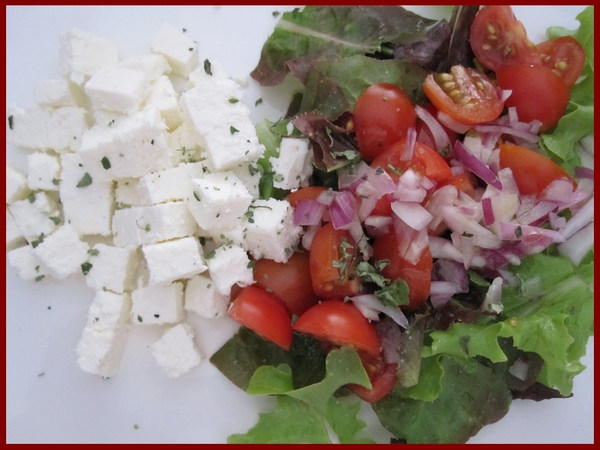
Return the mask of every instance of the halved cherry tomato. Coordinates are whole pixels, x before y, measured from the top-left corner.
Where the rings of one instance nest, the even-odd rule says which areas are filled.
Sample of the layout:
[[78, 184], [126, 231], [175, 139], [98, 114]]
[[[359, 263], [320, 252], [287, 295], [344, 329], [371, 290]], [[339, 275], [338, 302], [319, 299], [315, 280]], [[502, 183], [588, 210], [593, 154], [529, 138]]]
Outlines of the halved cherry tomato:
[[521, 195], [532, 195], [537, 196], [541, 195], [551, 182], [560, 178], [565, 178], [571, 181], [575, 189], [576, 184], [569, 174], [557, 164], [547, 157], [527, 148], [511, 144], [500, 144], [500, 154], [499, 156], [501, 168], [510, 168]]
[[562, 79], [568, 87], [571, 87], [577, 80], [581, 74], [585, 63], [585, 50], [577, 40], [571, 36], [564, 36], [545, 41], [537, 45], [535, 50], [540, 56], [544, 65], [550, 69]]
[[358, 384], [349, 384], [347, 385], [353, 393], [363, 400], [369, 403], [374, 403], [380, 400], [388, 394], [393, 388], [397, 381], [397, 369], [398, 365], [395, 363], [386, 363], [380, 358], [373, 358], [360, 351], [361, 360], [370, 380], [372, 386], [370, 389]]
[[492, 71], [496, 71], [501, 68], [512, 65], [541, 65], [541, 59], [534, 50], [535, 46], [528, 38], [525, 28], [521, 22], [517, 20], [510, 6], [491, 5], [481, 9], [475, 17], [471, 25], [469, 38], [473, 52], [480, 63]]
[[396, 233], [388, 233], [375, 237], [373, 244], [373, 258], [375, 261], [382, 260], [389, 260], [390, 264], [385, 266], [381, 271], [383, 276], [393, 281], [399, 278], [407, 282], [409, 289], [409, 305], [401, 305], [401, 309], [409, 311], [416, 309], [424, 303], [429, 296], [431, 288], [431, 274], [433, 266], [433, 260], [431, 252], [429, 248], [424, 249], [419, 260], [415, 265], [409, 262], [401, 256], [399, 248], [399, 241]]
[[358, 98], [353, 113], [353, 122], [360, 154], [364, 160], [371, 161], [380, 153], [383, 148], [406, 136], [408, 129], [416, 127], [416, 114], [414, 106], [403, 90], [396, 85], [389, 83], [378, 83], [367, 88]]
[[567, 107], [570, 97], [569, 89], [562, 79], [546, 66], [509, 66], [497, 70], [496, 75], [500, 88], [513, 91], [504, 104], [508, 107], [515, 107], [519, 121], [527, 123], [537, 120], [541, 121], [540, 131], [545, 131], [555, 126], [563, 115]]
[[309, 309], [297, 319], [293, 326], [294, 331], [305, 333], [330, 342], [339, 346], [348, 345], [363, 351], [376, 358], [381, 354], [381, 343], [374, 326], [356, 307], [353, 303], [344, 301], [340, 299], [330, 299], [317, 304]]
[[301, 188], [288, 194], [285, 198], [287, 199], [292, 207], [296, 207], [298, 203], [302, 200], [316, 200], [319, 196], [323, 192], [327, 191], [327, 188], [322, 186], [309, 186], [307, 187]]
[[244, 326], [252, 330], [267, 340], [273, 342], [286, 350], [290, 348], [293, 336], [293, 332], [291, 324], [291, 316], [285, 306], [276, 296], [257, 286], [251, 285], [241, 289], [233, 301], [228, 313], [230, 317]]
[[426, 77], [423, 87], [426, 96], [437, 109], [444, 112], [460, 123], [471, 124], [494, 120], [501, 114], [504, 104], [498, 97], [497, 89], [488, 77], [475, 69], [458, 65], [451, 67], [450, 73], [442, 73], [430, 74]]
[[318, 298], [314, 292], [310, 275], [310, 258], [308, 252], [298, 252], [293, 253], [286, 263], [281, 263], [270, 259], [264, 258], [256, 260], [254, 264], [254, 275], [255, 285], [264, 289], [272, 293], [280, 299], [291, 313], [299, 316], [309, 308], [318, 302]]
[[401, 160], [407, 139], [401, 139], [392, 145], [387, 147], [379, 156], [372, 161], [371, 167], [375, 168], [379, 167], [387, 172], [396, 183], [400, 177], [401, 173], [411, 168], [417, 173], [428, 177], [438, 183], [452, 176], [451, 170], [447, 162], [434, 150], [430, 147], [420, 142], [416, 142], [412, 160]]
[[324, 299], [329, 298], [336, 298], [355, 295], [360, 291], [361, 281], [355, 271], [358, 261], [354, 256], [354, 248], [355, 244], [348, 230], [336, 230], [330, 221], [321, 227], [315, 234], [311, 243], [310, 256], [310, 272], [313, 288], [317, 296]]

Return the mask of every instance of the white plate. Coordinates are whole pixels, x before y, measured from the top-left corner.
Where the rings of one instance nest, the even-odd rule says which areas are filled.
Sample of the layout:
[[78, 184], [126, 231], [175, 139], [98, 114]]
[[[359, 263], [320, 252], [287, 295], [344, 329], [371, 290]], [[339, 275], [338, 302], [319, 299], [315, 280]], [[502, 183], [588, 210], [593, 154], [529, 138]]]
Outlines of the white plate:
[[[177, 379], [169, 379], [155, 362], [148, 346], [161, 335], [161, 327], [133, 327], [126, 344], [118, 374], [107, 380], [82, 372], [77, 365], [74, 349], [81, 335], [92, 293], [80, 277], [63, 281], [23, 282], [9, 266], [7, 270], [7, 401], [6, 438], [9, 443], [39, 442], [52, 443], [223, 443], [228, 435], [246, 431], [256, 423], [258, 411], [271, 405], [270, 399], [250, 397], [230, 383], [206, 360], [190, 373]], [[256, 66], [263, 42], [272, 31], [277, 19], [271, 12], [293, 8], [288, 7], [7, 7], [7, 105], [14, 103], [22, 107], [34, 106], [33, 88], [36, 81], [58, 77], [58, 33], [73, 27], [109, 38], [118, 45], [122, 57], [148, 53], [150, 39], [164, 21], [187, 30], [188, 35], [199, 43], [201, 57], [220, 61], [233, 77], [243, 78]], [[499, 422], [484, 428], [471, 442], [593, 443], [593, 346], [590, 342], [588, 355], [582, 361], [589, 368], [574, 379], [574, 398], [539, 402], [514, 401], [509, 414]], [[534, 41], [542, 41], [546, 27], [559, 24], [574, 29], [579, 25], [575, 17], [582, 7], [515, 7]], [[274, 121], [287, 106], [286, 86], [261, 90], [250, 78], [246, 99], [256, 121], [264, 116]], [[197, 341], [208, 356], [218, 349], [236, 329], [236, 325], [226, 319], [211, 321], [188, 317], [198, 330]], [[363, 416], [382, 443], [390, 436], [380, 427], [369, 408], [365, 408]], [[8, 147], [7, 161], [24, 169], [25, 152]], [[427, 10], [426, 15], [437, 18], [438, 10]], [[255, 108], [254, 103], [260, 96], [264, 103]]]

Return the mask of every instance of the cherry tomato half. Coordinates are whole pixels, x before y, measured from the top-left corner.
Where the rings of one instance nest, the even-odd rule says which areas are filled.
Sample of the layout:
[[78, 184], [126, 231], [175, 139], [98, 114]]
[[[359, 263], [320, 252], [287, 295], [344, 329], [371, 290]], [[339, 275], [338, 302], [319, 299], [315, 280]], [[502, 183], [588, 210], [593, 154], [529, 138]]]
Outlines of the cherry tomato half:
[[519, 121], [527, 123], [537, 120], [541, 121], [540, 131], [545, 131], [555, 126], [563, 115], [567, 107], [570, 97], [569, 89], [560, 77], [546, 66], [510, 66], [499, 69], [496, 74], [499, 86], [504, 89], [513, 91], [504, 104], [508, 107], [515, 107]]
[[358, 261], [353, 256], [355, 244], [348, 230], [336, 230], [330, 221], [321, 227], [315, 234], [312, 241], [310, 251], [310, 272], [313, 288], [317, 296], [323, 299], [356, 295], [360, 290], [361, 282], [355, 271]]
[[460, 123], [471, 124], [494, 120], [501, 114], [504, 104], [498, 97], [497, 89], [488, 77], [477, 70], [458, 65], [451, 67], [450, 73], [442, 73], [430, 74], [426, 77], [423, 87], [425, 93], [431, 103], [439, 110], [444, 112]]
[[394, 387], [397, 381], [397, 372], [398, 364], [386, 363], [380, 358], [374, 358], [362, 352], [359, 353], [364, 367], [368, 375], [372, 386], [370, 389], [358, 384], [349, 384], [347, 385], [353, 393], [363, 400], [369, 403], [374, 403], [380, 400], [388, 394]]
[[260, 335], [262, 337], [278, 345], [284, 349], [289, 350], [293, 337], [293, 333], [291, 323], [291, 316], [285, 306], [276, 296], [257, 286], [251, 285], [241, 289], [233, 301], [228, 313], [231, 318]]
[[532, 195], [537, 196], [541, 195], [551, 182], [560, 178], [565, 178], [571, 180], [575, 189], [576, 184], [569, 174], [553, 161], [547, 157], [527, 148], [511, 144], [500, 144], [500, 168], [510, 168], [521, 195]]
[[374, 325], [350, 302], [345, 302], [339, 299], [330, 299], [317, 304], [301, 315], [293, 325], [293, 330], [299, 332], [311, 335], [339, 346], [348, 345], [363, 351], [376, 358], [381, 354], [381, 344]]
[[426, 301], [429, 296], [431, 287], [431, 274], [433, 266], [433, 260], [431, 252], [429, 248], [424, 249], [418, 262], [415, 264], [410, 263], [400, 255], [398, 238], [395, 233], [388, 233], [375, 237], [373, 244], [373, 260], [389, 260], [390, 264], [384, 267], [381, 272], [383, 276], [393, 281], [399, 278], [407, 282], [409, 289], [409, 305], [401, 305], [401, 309], [409, 311], [416, 309]]
[[408, 129], [416, 127], [416, 114], [414, 106], [403, 90], [396, 85], [389, 83], [378, 83], [367, 88], [359, 97], [356, 103], [353, 114], [353, 121], [360, 154], [367, 161], [372, 161], [381, 151], [385, 147], [406, 136]]
[[585, 62], [585, 51], [579, 42], [573, 36], [565, 36], [548, 40], [537, 45], [535, 50], [540, 56], [544, 65], [550, 69], [560, 77], [569, 88], [577, 81], [583, 70]]
[[312, 287], [312, 281], [310, 275], [310, 259], [308, 252], [294, 252], [285, 264], [266, 258], [259, 259], [255, 261], [254, 270], [255, 285], [264, 289], [272, 293], [280, 299], [291, 313], [299, 316], [309, 308], [317, 303], [318, 299]]
[[512, 65], [541, 65], [541, 58], [534, 50], [535, 46], [528, 38], [525, 28], [521, 22], [517, 20], [510, 6], [491, 5], [481, 9], [475, 17], [470, 29], [470, 41], [472, 50], [476, 57], [484, 66], [493, 71]]

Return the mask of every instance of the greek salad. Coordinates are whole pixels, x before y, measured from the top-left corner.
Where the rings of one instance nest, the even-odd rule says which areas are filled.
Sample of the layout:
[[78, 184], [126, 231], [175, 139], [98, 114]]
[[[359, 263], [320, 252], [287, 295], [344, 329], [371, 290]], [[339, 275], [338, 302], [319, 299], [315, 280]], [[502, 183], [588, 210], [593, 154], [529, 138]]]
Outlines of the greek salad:
[[[263, 51], [241, 71], [233, 71], [236, 49], [212, 52], [190, 24], [185, 8], [148, 9], [150, 55], [132, 56], [102, 38], [75, 29], [61, 36], [61, 71], [69, 80], [40, 81], [34, 73], [37, 108], [25, 111], [9, 104], [6, 133], [13, 146], [34, 149], [26, 155], [7, 150], [7, 266], [7, 341], [7, 441], [120, 442], [349, 443], [485, 442], [488, 425], [508, 419], [515, 403], [559, 402], [572, 396], [586, 368], [593, 331], [593, 7], [581, 7], [571, 28], [552, 26], [543, 37], [531, 37], [508, 7], [311, 7], [202, 9], [203, 36], [220, 36], [219, 20], [229, 17], [233, 27], [269, 29], [246, 43]], [[111, 9], [72, 9], [82, 26], [94, 31]], [[47, 12], [34, 8], [13, 9], [6, 24], [43, 20]], [[123, 8], [115, 17], [136, 21], [136, 8]], [[77, 44], [85, 41], [103, 52], [90, 57]], [[51, 350], [39, 353], [34, 336], [43, 336]], [[28, 66], [30, 60], [15, 57], [9, 44], [7, 60]], [[216, 151], [236, 138], [238, 153]], [[72, 417], [79, 426], [65, 430], [59, 417]], [[113, 75], [94, 74], [105, 58]], [[7, 86], [23, 86], [8, 69]], [[38, 50], [40, 64], [55, 55]], [[110, 34], [120, 40], [119, 18]], [[7, 100], [26, 98], [8, 90]], [[57, 16], [65, 30], [73, 25]], [[131, 164], [120, 164], [126, 152]]]

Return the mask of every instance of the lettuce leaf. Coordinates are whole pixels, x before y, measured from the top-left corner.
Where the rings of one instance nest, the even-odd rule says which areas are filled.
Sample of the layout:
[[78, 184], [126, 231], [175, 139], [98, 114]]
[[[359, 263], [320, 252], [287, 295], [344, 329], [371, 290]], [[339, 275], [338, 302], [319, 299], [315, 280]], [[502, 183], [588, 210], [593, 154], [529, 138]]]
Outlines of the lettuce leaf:
[[292, 372], [288, 364], [281, 364], [277, 367], [266, 365], [259, 367], [251, 377], [247, 392], [252, 395], [275, 395], [277, 399], [276, 407], [272, 412], [259, 414], [259, 422], [245, 434], [236, 434], [228, 437], [228, 443], [331, 443], [326, 424], [334, 431], [341, 443], [374, 443], [371, 439], [360, 437], [359, 432], [366, 427], [366, 423], [356, 417], [361, 403], [355, 398], [337, 398], [333, 396], [338, 389], [349, 383], [359, 384], [366, 387], [372, 387], [357, 352], [347, 346], [328, 353], [326, 360], [326, 375], [321, 381], [298, 389], [293, 389]]

